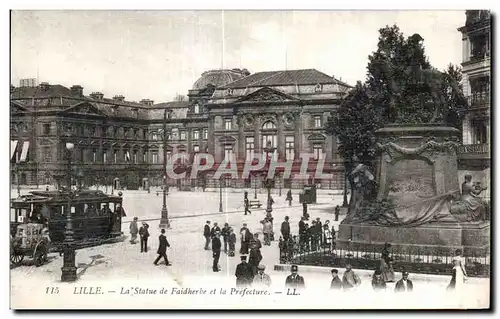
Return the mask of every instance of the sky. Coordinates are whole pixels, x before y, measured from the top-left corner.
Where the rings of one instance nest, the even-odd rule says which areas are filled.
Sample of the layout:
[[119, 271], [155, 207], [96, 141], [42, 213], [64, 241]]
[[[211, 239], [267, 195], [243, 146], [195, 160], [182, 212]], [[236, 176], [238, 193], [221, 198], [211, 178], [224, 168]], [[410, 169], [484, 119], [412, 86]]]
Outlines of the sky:
[[450, 63], [460, 64], [462, 59], [462, 46], [461, 35], [457, 28], [465, 24], [465, 11], [451, 11], [161, 11], [11, 11], [11, 83], [18, 87], [20, 78], [38, 78], [39, 82], [69, 86], [77, 84], [83, 86], [85, 96], [97, 90], [108, 97], [123, 95], [130, 101], [148, 98], [157, 103], [172, 100], [177, 93], [185, 95], [205, 70], [224, 68], [246, 68], [251, 72], [314, 68], [352, 85], [365, 79], [368, 55], [376, 49], [379, 28], [396, 23], [407, 37], [418, 32], [424, 39], [424, 45], [431, 64], [442, 70]]

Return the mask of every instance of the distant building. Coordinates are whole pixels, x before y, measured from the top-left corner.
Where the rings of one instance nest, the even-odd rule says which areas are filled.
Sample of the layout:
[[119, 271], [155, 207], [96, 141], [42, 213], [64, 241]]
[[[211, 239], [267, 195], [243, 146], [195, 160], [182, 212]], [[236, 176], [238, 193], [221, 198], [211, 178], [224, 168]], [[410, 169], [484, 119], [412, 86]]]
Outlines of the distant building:
[[[466, 174], [473, 174], [473, 180], [480, 181], [488, 187], [490, 183], [490, 167], [491, 163], [490, 152], [491, 134], [490, 103], [491, 89], [490, 91], [491, 75], [491, 13], [487, 10], [467, 10], [465, 26], [458, 29], [462, 34], [462, 54], [463, 90], [468, 99], [469, 107], [466, 109], [462, 127], [463, 135], [463, 145], [459, 150], [459, 164], [461, 178]], [[484, 195], [489, 197], [489, 189]]]
[[[314, 69], [306, 70], [262, 72], [251, 74], [246, 69], [206, 71], [194, 84], [188, 95], [189, 100], [155, 104], [147, 98], [138, 102], [129, 102], [119, 95], [109, 99], [97, 91], [85, 97], [82, 86], [75, 85], [70, 88], [42, 83], [35, 87], [11, 87], [11, 181], [23, 184], [45, 184], [64, 183], [67, 169], [65, 142], [74, 142], [73, 161], [80, 180], [87, 185], [123, 185], [131, 187], [144, 187], [148, 184], [161, 185], [163, 177], [163, 137], [167, 138], [167, 158], [176, 153], [187, 153], [192, 155], [180, 166], [189, 171], [191, 163], [199, 152], [208, 152], [214, 155], [216, 167], [228, 154], [235, 154], [239, 164], [255, 153], [264, 153], [266, 145], [277, 148], [273, 156], [280, 159], [298, 158], [299, 151], [313, 153], [315, 161], [323, 157], [327, 160], [323, 171], [336, 173], [334, 180], [324, 181], [323, 187], [343, 189], [343, 163], [337, 154], [336, 139], [324, 134], [323, 126], [329, 115], [334, 112], [350, 86]], [[218, 182], [209, 180], [213, 172], [207, 172], [203, 179], [168, 180], [169, 185], [183, 187], [199, 186], [202, 181], [208, 188]], [[289, 180], [281, 182], [283, 187], [293, 187], [312, 182], [312, 179], [294, 184]], [[233, 187], [250, 187], [251, 180], [231, 182]], [[261, 183], [262, 177], [256, 177], [255, 182]], [[167, 131], [163, 132], [165, 116]]]

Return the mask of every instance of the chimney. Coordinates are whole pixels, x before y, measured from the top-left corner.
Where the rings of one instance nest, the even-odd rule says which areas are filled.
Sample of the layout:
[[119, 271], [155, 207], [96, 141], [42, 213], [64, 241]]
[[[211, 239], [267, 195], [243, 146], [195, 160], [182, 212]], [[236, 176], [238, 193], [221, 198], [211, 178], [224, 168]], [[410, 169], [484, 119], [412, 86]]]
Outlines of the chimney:
[[48, 91], [50, 87], [49, 83], [47, 82], [41, 82], [40, 85], [40, 89], [43, 91]]
[[113, 97], [113, 100], [119, 102], [123, 102], [125, 99], [125, 97], [121, 95], [117, 95]]
[[142, 104], [148, 106], [153, 106], [154, 102], [153, 100], [147, 99], [143, 99], [139, 102]]
[[90, 95], [91, 98], [94, 99], [98, 100], [102, 100], [104, 96], [104, 94], [100, 92], [92, 92]]
[[79, 97], [83, 96], [83, 87], [79, 85], [74, 85], [70, 88], [72, 96], [79, 96]]

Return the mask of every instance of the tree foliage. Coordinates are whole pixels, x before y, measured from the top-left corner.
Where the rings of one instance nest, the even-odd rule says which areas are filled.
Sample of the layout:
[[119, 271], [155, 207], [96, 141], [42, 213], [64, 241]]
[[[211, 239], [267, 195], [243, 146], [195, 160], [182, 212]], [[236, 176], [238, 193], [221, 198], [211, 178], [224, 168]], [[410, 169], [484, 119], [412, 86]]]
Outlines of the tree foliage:
[[330, 117], [326, 125], [326, 131], [337, 136], [339, 141], [338, 150], [348, 163], [355, 154], [364, 164], [371, 164], [375, 154], [375, 130], [389, 123], [427, 123], [432, 121], [441, 120], [446, 124], [458, 127], [461, 120], [459, 110], [467, 104], [459, 84], [461, 80], [461, 73], [459, 68], [452, 65], [444, 72], [440, 72], [431, 66], [425, 52], [422, 39], [418, 33], [406, 38], [398, 27], [394, 25], [385, 27], [379, 30], [379, 39], [376, 51], [368, 56], [367, 75], [364, 83], [358, 83], [343, 100], [337, 113]]

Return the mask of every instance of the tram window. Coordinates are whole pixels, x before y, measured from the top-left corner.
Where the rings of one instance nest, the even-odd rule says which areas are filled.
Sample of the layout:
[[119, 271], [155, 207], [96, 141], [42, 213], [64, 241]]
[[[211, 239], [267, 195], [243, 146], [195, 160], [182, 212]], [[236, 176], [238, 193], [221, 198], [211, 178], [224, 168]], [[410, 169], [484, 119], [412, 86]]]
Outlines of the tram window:
[[11, 208], [10, 212], [11, 212], [10, 216], [10, 220], [11, 222], [15, 222], [17, 218], [17, 214], [16, 209], [12, 208]]

